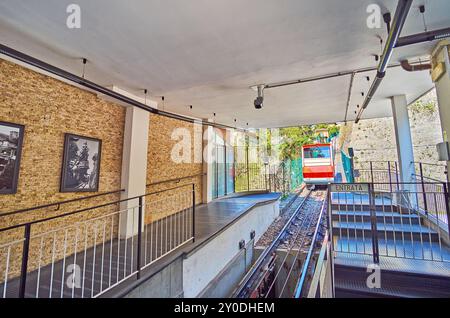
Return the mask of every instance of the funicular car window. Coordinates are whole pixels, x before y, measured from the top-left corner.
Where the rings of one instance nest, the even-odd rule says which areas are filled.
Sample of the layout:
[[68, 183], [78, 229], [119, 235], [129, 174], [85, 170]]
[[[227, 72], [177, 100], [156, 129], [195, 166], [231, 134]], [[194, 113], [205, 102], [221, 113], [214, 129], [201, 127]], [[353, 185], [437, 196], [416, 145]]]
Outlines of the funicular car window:
[[316, 146], [318, 147], [314, 147], [304, 148], [304, 158], [310, 159], [313, 158], [330, 158], [330, 148], [327, 146]]

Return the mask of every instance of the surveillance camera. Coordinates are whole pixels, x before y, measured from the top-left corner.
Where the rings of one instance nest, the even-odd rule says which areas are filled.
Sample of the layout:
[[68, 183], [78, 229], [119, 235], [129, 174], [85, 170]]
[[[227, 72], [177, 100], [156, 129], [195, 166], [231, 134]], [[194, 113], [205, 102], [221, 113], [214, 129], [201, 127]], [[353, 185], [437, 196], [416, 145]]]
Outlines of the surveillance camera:
[[254, 101], [254, 105], [255, 109], [260, 109], [263, 107], [264, 93], [263, 94], [264, 89], [264, 85], [259, 85], [255, 86], [252, 88], [257, 90], [257, 97]]
[[261, 109], [263, 105], [263, 97], [260, 96], [258, 97], [254, 100], [254, 105], [256, 109]]

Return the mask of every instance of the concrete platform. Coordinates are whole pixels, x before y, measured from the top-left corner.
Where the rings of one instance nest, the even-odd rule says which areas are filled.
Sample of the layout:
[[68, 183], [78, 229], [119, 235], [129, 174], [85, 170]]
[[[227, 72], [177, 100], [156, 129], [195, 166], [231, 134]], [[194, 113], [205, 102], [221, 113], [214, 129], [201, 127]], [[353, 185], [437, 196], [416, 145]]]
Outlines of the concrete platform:
[[[195, 222], [196, 226], [196, 243], [199, 243], [204, 240], [213, 238], [213, 236], [232, 223], [236, 221], [241, 216], [254, 207], [260, 205], [275, 201], [281, 197], [281, 193], [262, 193], [260, 194], [245, 194], [222, 198], [213, 201], [207, 204], [201, 205], [196, 208], [196, 218]], [[194, 244], [195, 248], [198, 244]]]
[[[213, 296], [218, 297], [227, 293], [229, 289], [234, 287], [233, 280], [238, 280], [245, 272], [248, 260], [248, 252], [241, 253], [238, 242], [243, 239], [246, 243], [246, 249], [253, 246], [250, 236], [250, 231], [255, 230], [255, 241], [259, 238], [279, 213], [279, 205], [280, 193], [257, 193], [247, 194], [244, 193], [227, 197], [196, 207], [196, 240], [176, 250], [163, 258], [143, 272], [141, 281], [131, 281], [124, 285], [121, 290], [105, 294], [105, 296], [144, 297], [194, 297], [200, 294], [204, 297]], [[227, 279], [220, 280], [229, 285], [210, 284], [216, 277], [227, 274]], [[236, 263], [239, 270], [232, 271], [228, 270]], [[272, 214], [267, 212], [274, 209]], [[207, 290], [211, 287], [216, 290]]]

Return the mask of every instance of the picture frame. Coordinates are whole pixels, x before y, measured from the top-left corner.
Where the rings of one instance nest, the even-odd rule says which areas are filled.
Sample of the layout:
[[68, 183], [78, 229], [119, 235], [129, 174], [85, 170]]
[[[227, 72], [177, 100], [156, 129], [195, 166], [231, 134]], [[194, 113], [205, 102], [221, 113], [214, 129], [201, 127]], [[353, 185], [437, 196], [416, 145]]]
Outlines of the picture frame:
[[17, 193], [19, 175], [25, 127], [24, 125], [13, 123], [0, 121], [0, 194], [13, 194]]
[[61, 173], [60, 192], [97, 192], [99, 188], [99, 184], [101, 157], [102, 140], [95, 138], [68, 133], [66, 133], [64, 139], [64, 149]]

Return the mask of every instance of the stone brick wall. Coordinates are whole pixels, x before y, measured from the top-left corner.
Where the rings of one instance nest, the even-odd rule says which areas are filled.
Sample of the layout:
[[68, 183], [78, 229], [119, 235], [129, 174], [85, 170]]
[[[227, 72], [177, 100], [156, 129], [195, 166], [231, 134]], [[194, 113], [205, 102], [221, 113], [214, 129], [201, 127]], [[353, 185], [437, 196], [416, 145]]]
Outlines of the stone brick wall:
[[[60, 180], [65, 132], [102, 139], [102, 153], [100, 167], [99, 193], [120, 189], [121, 166], [125, 112], [123, 107], [100, 99], [94, 94], [4, 60], [0, 60], [0, 120], [24, 125], [25, 129], [17, 193], [9, 195], [0, 195], [0, 213], [70, 199], [84, 197], [95, 193], [60, 193]], [[118, 199], [119, 193], [83, 201], [0, 218], [1, 227], [52, 216]], [[103, 214], [112, 210], [117, 210], [116, 205], [101, 209], [97, 209], [39, 224], [32, 225], [32, 236]], [[64, 231], [58, 231], [56, 237], [45, 237], [42, 247], [39, 238], [32, 240], [31, 248], [30, 267], [36, 266], [38, 251], [43, 250], [43, 264], [48, 261], [54, 239], [57, 250], [55, 258], [61, 258], [64, 240]], [[21, 238], [23, 234], [23, 228], [0, 233], [0, 244]], [[20, 243], [12, 249], [11, 260], [20, 261]], [[75, 233], [71, 229], [67, 240], [73, 243]], [[4, 260], [5, 249], [0, 249], [0, 259]], [[18, 264], [12, 263], [9, 268], [14, 272]], [[88, 231], [89, 241], [92, 241], [92, 231]], [[4, 268], [5, 264], [0, 264], [0, 273]], [[81, 232], [77, 235], [85, 235]]]
[[[199, 158], [200, 154], [194, 154], [195, 151], [201, 151], [202, 147], [202, 139], [197, 136], [194, 139], [194, 124], [150, 113], [149, 138], [147, 172], [147, 192], [154, 192], [178, 187], [174, 190], [170, 190], [158, 195], [151, 196], [146, 200], [147, 204], [147, 215], [146, 222], [160, 218], [191, 206], [192, 202], [192, 184], [195, 184], [195, 191], [196, 205], [202, 202], [202, 162], [195, 162], [195, 157]], [[171, 159], [172, 148], [180, 141], [172, 139], [172, 133], [179, 128], [186, 129], [189, 133], [191, 137], [191, 141], [190, 145], [191, 149], [190, 162], [177, 163]], [[156, 204], [157, 200], [163, 200], [164, 204]], [[177, 178], [184, 178], [180, 180], [165, 182], [168, 180], [172, 180]]]
[[[102, 139], [102, 151], [100, 167], [99, 193], [120, 189], [124, 127], [125, 123], [125, 107], [100, 99], [94, 94], [4, 60], [0, 60], [0, 121], [24, 124], [25, 130], [17, 193], [10, 195], [0, 195], [0, 213], [71, 199], [85, 197], [96, 193], [60, 193], [60, 180], [65, 132]], [[151, 114], [150, 119], [147, 178], [147, 192], [159, 191], [185, 185], [181, 188], [146, 197], [146, 221], [154, 220], [192, 206], [192, 183], [195, 184], [196, 203], [202, 203], [202, 163], [194, 162], [194, 149], [202, 149], [202, 138], [197, 138], [191, 145], [192, 163], [174, 163], [171, 158], [172, 147], [178, 142], [171, 137], [175, 128], [186, 128], [193, 138], [194, 124]], [[98, 217], [119, 210], [118, 204], [100, 208], [38, 224], [32, 226], [32, 237], [30, 252], [30, 270], [36, 268], [39, 262], [43, 265], [48, 264], [52, 259], [56, 261], [75, 252], [84, 249], [84, 244], [75, 245], [77, 241], [86, 239], [86, 246], [101, 242], [103, 234], [117, 236], [118, 217], [103, 217], [85, 227], [81, 221]], [[0, 218], [0, 226], [4, 227], [53, 216], [117, 200], [121, 195], [117, 193], [81, 201]], [[4, 243], [22, 239], [23, 235], [23, 227], [15, 230], [0, 233], [0, 280], [4, 278], [5, 262], [8, 248], [1, 247]], [[11, 260], [9, 267], [10, 277], [17, 275], [20, 265], [22, 241], [18, 241], [9, 251]], [[179, 181], [164, 182], [172, 179], [193, 176]]]
[[[102, 154], [100, 170], [99, 192], [111, 191], [120, 189], [121, 165], [125, 111], [123, 107], [100, 99], [94, 94], [77, 88], [57, 80], [0, 59], [0, 120], [17, 123], [25, 125], [25, 131], [17, 193], [12, 195], [0, 195], [0, 212], [5, 212], [12, 208], [17, 209], [63, 200], [86, 196], [93, 193], [59, 193], [62, 158], [65, 133], [72, 133], [102, 139]], [[46, 216], [43, 211], [39, 216]]]
[[[353, 147], [355, 154], [355, 165], [370, 161], [397, 161], [397, 154], [393, 118], [391, 117], [361, 120], [358, 124], [348, 123], [344, 130], [341, 128], [340, 144], [344, 143], [343, 148]], [[432, 109], [426, 110], [409, 107], [409, 115], [415, 161], [436, 164], [444, 164], [438, 161], [438, 155], [436, 149], [436, 144], [442, 141], [442, 136], [441, 127], [435, 91], [434, 90], [420, 99], [424, 104], [431, 102], [435, 104], [434, 110]], [[443, 175], [443, 168], [429, 166], [425, 166], [425, 173], [431, 177], [438, 179], [446, 178]]]

